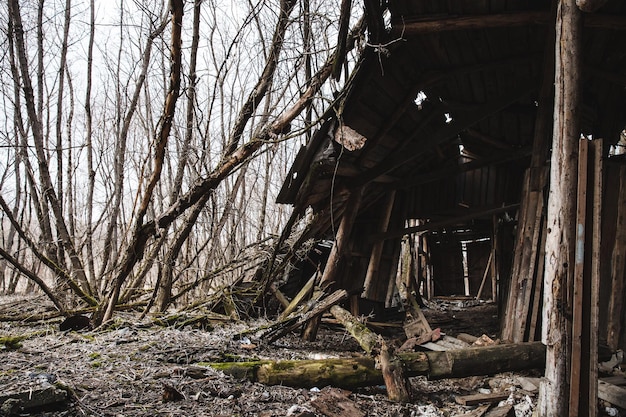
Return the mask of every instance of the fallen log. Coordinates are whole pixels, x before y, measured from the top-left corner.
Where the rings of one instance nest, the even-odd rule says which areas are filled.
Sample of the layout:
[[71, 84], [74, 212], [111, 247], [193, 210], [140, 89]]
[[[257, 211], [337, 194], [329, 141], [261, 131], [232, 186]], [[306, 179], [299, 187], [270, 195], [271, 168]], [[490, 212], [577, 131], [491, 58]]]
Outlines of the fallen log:
[[[347, 389], [384, 384], [381, 369], [376, 369], [375, 359], [364, 357], [361, 358], [350, 358], [314, 360], [257, 361], [249, 362], [207, 363], [202, 364], [231, 375], [268, 385], [283, 385], [304, 388], [330, 386]], [[402, 353], [396, 356], [400, 361], [407, 377], [424, 375], [431, 379], [456, 378], [530, 369], [543, 369], [545, 365], [545, 346], [540, 342], [498, 345], [489, 347], [471, 348], [438, 352], [424, 352]]]

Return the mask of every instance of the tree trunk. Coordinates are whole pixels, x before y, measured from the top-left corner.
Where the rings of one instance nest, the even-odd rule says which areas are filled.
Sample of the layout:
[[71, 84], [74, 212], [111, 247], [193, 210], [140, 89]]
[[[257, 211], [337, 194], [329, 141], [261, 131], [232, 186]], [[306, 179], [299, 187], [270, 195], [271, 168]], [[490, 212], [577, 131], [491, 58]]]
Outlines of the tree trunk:
[[579, 51], [581, 24], [581, 15], [574, 0], [563, 0], [558, 3], [556, 29], [555, 95], [554, 126], [550, 176], [550, 190], [548, 203], [542, 339], [546, 347], [546, 363], [545, 378], [540, 387], [539, 402], [539, 416], [564, 416], [568, 414], [569, 392], [568, 388], [571, 333], [568, 323], [568, 317], [572, 306], [568, 304], [568, 295], [572, 286], [575, 258], [576, 231], [577, 159], [578, 140], [580, 136], [579, 125], [579, 117], [580, 62]]
[[[214, 363], [208, 365], [238, 378], [243, 378], [269, 385], [283, 385], [295, 387], [319, 387], [328, 385], [348, 389], [383, 384], [382, 370], [376, 369], [375, 359], [369, 358], [341, 358], [343, 359], [267, 361]], [[432, 379], [457, 378], [478, 375], [486, 375], [504, 372], [543, 368], [545, 361], [545, 347], [539, 342], [503, 345], [436, 352], [403, 353], [397, 356], [408, 377], [425, 375]]]

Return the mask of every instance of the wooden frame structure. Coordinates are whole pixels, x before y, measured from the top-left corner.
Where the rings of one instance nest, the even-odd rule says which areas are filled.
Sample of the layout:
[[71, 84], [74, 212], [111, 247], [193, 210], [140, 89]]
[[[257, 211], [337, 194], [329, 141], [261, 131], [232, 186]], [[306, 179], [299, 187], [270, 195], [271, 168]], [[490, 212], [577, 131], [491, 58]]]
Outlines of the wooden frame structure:
[[[618, 0], [565, 0], [553, 2], [492, 0], [483, 2], [420, 0], [393, 1], [388, 3], [365, 1], [369, 32], [362, 61], [313, 136], [298, 154], [277, 201], [295, 205], [297, 216], [310, 206], [316, 214], [299, 241], [315, 238], [336, 240], [322, 280], [334, 289], [345, 289], [351, 296], [351, 313], [358, 314], [358, 300], [386, 304], [396, 284], [403, 235], [414, 236], [414, 272], [402, 277], [432, 276], [433, 246], [440, 240], [463, 242], [486, 238], [492, 246], [479, 275], [482, 289], [491, 276], [491, 295], [501, 303], [502, 338], [515, 342], [541, 340], [546, 346], [546, 381], [542, 388], [540, 415], [597, 415], [597, 348], [602, 343], [614, 350], [626, 347], [626, 333], [623, 327], [626, 259], [626, 173], [623, 156], [608, 154], [626, 127], [626, 53], [626, 4]], [[425, 295], [433, 295], [432, 286], [442, 283], [435, 277]], [[392, 19], [383, 20], [387, 8]]]

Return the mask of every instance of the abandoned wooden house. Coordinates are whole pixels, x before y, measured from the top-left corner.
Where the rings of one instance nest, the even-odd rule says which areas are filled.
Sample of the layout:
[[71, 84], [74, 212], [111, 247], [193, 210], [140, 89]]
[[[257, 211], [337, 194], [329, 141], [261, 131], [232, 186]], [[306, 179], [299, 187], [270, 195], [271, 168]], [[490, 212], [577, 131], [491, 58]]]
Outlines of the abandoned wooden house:
[[498, 300], [501, 313], [501, 338], [512, 342], [541, 341], [547, 346], [543, 415], [596, 415], [598, 346], [615, 351], [626, 348], [624, 320], [626, 237], [626, 135], [626, 3], [619, 0], [518, 1], [404, 0], [388, 2], [366, 1], [368, 37], [363, 58], [326, 114], [323, 123], [298, 153], [277, 201], [294, 205], [294, 217], [309, 215], [311, 219], [299, 240], [334, 240], [327, 264], [320, 273], [321, 284], [348, 291], [350, 311], [356, 315], [364, 301], [385, 306], [398, 289], [423, 293], [424, 297], [459, 295]]

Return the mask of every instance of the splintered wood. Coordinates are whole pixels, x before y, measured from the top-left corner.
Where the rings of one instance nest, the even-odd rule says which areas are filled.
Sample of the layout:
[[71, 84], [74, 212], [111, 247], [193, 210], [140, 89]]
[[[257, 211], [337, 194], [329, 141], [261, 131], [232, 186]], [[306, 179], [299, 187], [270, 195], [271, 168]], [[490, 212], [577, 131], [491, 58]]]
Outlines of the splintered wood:
[[311, 401], [311, 405], [320, 412], [326, 416], [331, 417], [365, 417], [367, 414], [360, 410], [356, 403], [348, 398], [351, 392], [335, 388], [324, 388], [317, 398]]

